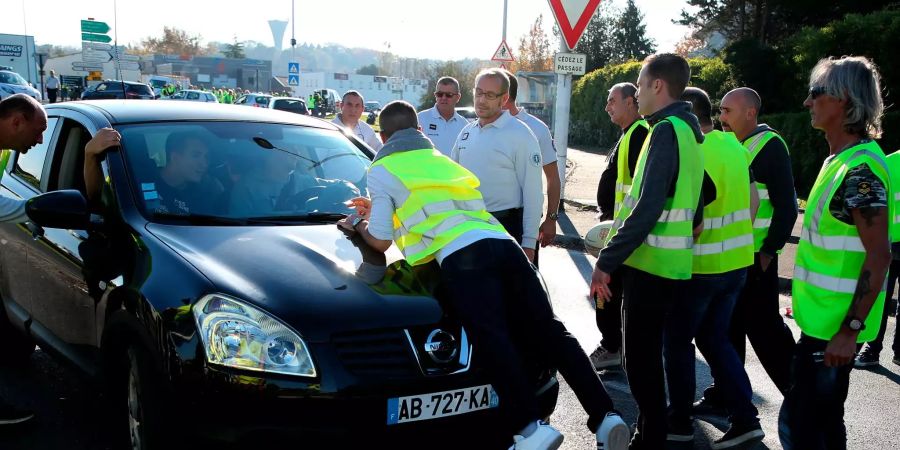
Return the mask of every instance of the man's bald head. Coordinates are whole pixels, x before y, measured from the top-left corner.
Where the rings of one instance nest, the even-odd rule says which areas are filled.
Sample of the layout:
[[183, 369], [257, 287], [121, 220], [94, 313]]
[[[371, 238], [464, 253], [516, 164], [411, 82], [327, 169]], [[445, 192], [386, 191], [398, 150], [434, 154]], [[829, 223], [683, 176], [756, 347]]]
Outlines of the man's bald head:
[[723, 99], [733, 95], [737, 99], [742, 102], [746, 108], [755, 110], [755, 113], [758, 117], [762, 104], [760, 95], [754, 89], [747, 87], [739, 87], [727, 93]]
[[761, 98], [755, 90], [747, 87], [740, 87], [729, 92], [723, 97], [720, 103], [720, 114], [719, 119], [723, 127], [727, 131], [733, 131], [739, 140], [743, 140], [757, 127], [758, 121], [758, 116], [761, 109]]
[[0, 148], [8, 148], [24, 154], [34, 146], [43, 142], [43, 134], [47, 127], [47, 116], [40, 103], [29, 96], [22, 94], [15, 94], [0, 101]]

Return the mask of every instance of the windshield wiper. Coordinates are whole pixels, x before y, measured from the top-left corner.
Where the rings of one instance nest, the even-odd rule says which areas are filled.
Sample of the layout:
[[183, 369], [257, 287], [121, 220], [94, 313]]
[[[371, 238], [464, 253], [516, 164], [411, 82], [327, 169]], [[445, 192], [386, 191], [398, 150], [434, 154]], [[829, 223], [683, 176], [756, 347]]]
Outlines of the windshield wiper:
[[326, 212], [314, 212], [310, 213], [305, 213], [289, 215], [250, 217], [245, 220], [249, 223], [275, 223], [277, 224], [291, 222], [326, 223], [336, 222], [347, 217], [347, 214]]
[[243, 226], [248, 225], [248, 220], [210, 215], [196, 214], [184, 214], [162, 213], [154, 213], [153, 218], [159, 218], [183, 220], [196, 225], [220, 225]]

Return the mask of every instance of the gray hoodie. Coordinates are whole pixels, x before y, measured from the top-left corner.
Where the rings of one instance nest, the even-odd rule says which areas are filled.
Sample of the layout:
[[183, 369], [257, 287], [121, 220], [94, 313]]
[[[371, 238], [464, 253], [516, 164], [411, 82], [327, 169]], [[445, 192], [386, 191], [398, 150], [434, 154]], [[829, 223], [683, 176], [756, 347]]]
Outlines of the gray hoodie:
[[[600, 253], [596, 267], [607, 273], [612, 273], [641, 245], [657, 222], [663, 210], [666, 200], [674, 195], [676, 182], [678, 175], [678, 146], [674, 128], [667, 122], [663, 122], [652, 130], [644, 172], [639, 200], [630, 215], [607, 246]], [[652, 127], [667, 117], [674, 116], [684, 120], [691, 128], [698, 143], [702, 143], [704, 139], [698, 120], [692, 112], [692, 107], [689, 102], [677, 101], [646, 118]], [[703, 201], [701, 192], [694, 219], [695, 226], [703, 220]]]

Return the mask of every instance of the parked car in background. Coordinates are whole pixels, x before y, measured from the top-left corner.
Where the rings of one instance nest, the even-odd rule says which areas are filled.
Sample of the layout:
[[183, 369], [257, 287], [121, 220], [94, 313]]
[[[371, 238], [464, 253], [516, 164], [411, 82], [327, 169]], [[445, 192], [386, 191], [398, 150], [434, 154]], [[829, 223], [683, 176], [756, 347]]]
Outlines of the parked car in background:
[[379, 111], [382, 109], [382, 105], [377, 101], [366, 101], [364, 105], [364, 111], [367, 112], [372, 112]]
[[149, 100], [157, 98], [152, 89], [149, 85], [143, 83], [118, 80], [105, 80], [83, 93], [81, 99], [86, 100], [117, 99], [138, 99]]
[[299, 114], [309, 115], [310, 113], [305, 101], [303, 99], [292, 97], [274, 97], [270, 99], [269, 108], [279, 110], [291, 112]]
[[198, 90], [182, 90], [169, 97], [169, 99], [174, 100], [196, 101], [201, 102], [205, 102], [218, 103], [218, 99], [212, 93]]
[[474, 107], [456, 107], [456, 112], [465, 118], [470, 122], [471, 122], [477, 119], [477, 116]]
[[22, 76], [15, 72], [10, 70], [0, 70], [0, 99], [2, 99], [18, 93], [23, 93], [32, 97], [41, 102], [42, 96], [40, 91], [30, 85]]
[[[1, 223], [0, 331], [6, 364], [24, 368], [38, 343], [44, 352], [74, 364], [106, 390], [111, 414], [95, 418], [124, 441], [113, 448], [169, 450], [188, 433], [248, 448], [346, 449], [370, 448], [455, 449], [508, 448], [509, 440], [497, 415], [498, 397], [487, 379], [483, 363], [490, 356], [467, 339], [466, 330], [442, 308], [437, 264], [410, 267], [395, 248], [385, 254], [370, 247], [357, 235], [347, 236], [335, 223], [347, 215], [346, 201], [366, 191], [366, 173], [374, 155], [367, 146], [328, 122], [296, 114], [201, 103], [98, 101], [49, 105], [43, 142], [24, 155], [13, 152], [0, 182], [6, 195], [29, 200], [29, 221]], [[106, 185], [89, 208], [83, 166], [85, 144], [104, 126], [119, 131], [122, 144], [106, 152], [101, 167]], [[553, 413], [559, 388], [554, 372], [523, 354], [523, 369], [527, 370], [544, 418]], [[168, 169], [188, 172], [194, 192], [175, 192], [162, 175]], [[170, 158], [173, 149], [187, 143], [191, 157]], [[541, 346], [523, 329], [523, 349]], [[232, 448], [199, 444], [188, 448]]]
[[271, 95], [259, 93], [253, 93], [240, 96], [233, 104], [248, 106], [264, 108], [268, 108], [273, 96]]

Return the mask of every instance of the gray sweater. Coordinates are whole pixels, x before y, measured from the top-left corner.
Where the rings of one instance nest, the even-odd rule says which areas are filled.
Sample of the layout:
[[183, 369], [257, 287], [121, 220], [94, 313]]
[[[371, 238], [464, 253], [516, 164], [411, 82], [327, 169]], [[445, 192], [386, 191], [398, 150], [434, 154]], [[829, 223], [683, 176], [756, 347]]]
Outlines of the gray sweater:
[[[668, 122], [663, 122], [652, 130], [644, 171], [643, 180], [637, 203], [629, 216], [606, 247], [600, 252], [596, 267], [607, 273], [612, 273], [641, 245], [657, 222], [662, 212], [667, 199], [673, 196], [678, 175], [678, 144], [674, 129]], [[684, 120], [691, 128], [698, 143], [702, 143], [704, 139], [697, 118], [691, 112], [691, 103], [678, 101], [660, 110], [646, 118], [652, 127], [667, 117], [674, 116]], [[703, 201], [701, 193], [694, 219], [694, 225], [703, 221], [702, 207]]]

